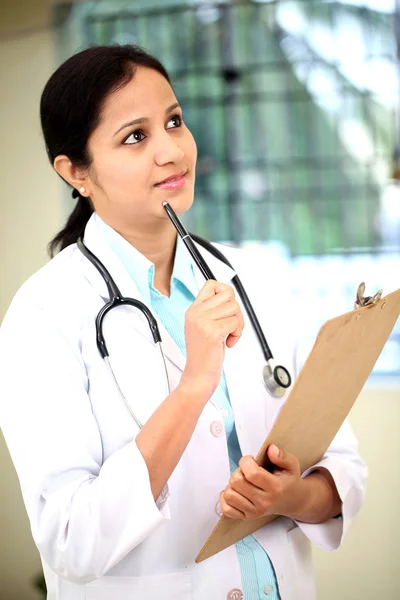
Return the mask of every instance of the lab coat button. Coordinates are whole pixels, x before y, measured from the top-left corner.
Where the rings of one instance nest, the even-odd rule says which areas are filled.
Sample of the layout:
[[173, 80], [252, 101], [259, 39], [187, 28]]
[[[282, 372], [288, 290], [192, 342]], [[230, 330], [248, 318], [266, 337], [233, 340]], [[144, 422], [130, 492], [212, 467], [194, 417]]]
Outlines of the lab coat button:
[[220, 437], [223, 435], [224, 431], [224, 427], [222, 421], [220, 421], [216, 420], [211, 423], [210, 429], [212, 434], [216, 437]]
[[230, 590], [227, 595], [227, 600], [243, 600], [243, 592], [239, 589], [235, 588], [235, 589]]
[[271, 585], [265, 585], [264, 588], [264, 593], [265, 595], [269, 595], [273, 593], [273, 586]]
[[223, 514], [222, 509], [220, 503], [221, 502], [218, 502], [215, 507], [215, 511], [218, 516], [221, 517]]

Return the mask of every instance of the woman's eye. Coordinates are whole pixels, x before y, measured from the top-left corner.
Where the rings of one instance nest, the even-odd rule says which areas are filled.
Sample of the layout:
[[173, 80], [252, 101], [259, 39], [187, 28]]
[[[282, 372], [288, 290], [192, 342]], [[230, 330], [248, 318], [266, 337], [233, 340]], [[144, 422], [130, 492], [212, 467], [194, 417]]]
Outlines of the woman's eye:
[[[143, 132], [144, 131], [137, 129], [139, 130], [134, 131], [127, 137], [123, 143], [125, 145], [134, 145], [138, 143], [143, 141], [146, 137]], [[167, 129], [178, 128], [182, 126], [183, 122], [183, 118], [179, 115], [175, 115], [170, 118], [168, 122]], [[172, 126], [169, 124], [172, 123]]]
[[[176, 128], [181, 126], [183, 122], [183, 118], [179, 115], [174, 115], [168, 122], [168, 124], [172, 122], [175, 122], [175, 124], [172, 128]], [[169, 130], [171, 127], [166, 126]]]
[[[138, 143], [142, 141], [145, 137], [145, 136], [141, 130], [137, 130], [133, 132], [132, 132], [124, 142], [124, 144], [129, 145], [133, 145]], [[133, 140], [131, 141], [128, 140]]]

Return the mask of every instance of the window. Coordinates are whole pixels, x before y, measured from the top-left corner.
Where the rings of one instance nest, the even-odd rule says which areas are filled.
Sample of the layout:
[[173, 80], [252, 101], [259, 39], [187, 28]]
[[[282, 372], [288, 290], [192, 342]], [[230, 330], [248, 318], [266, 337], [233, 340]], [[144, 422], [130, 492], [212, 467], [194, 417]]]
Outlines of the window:
[[[169, 71], [188, 124], [196, 139], [199, 152], [195, 203], [185, 221], [189, 229], [209, 239], [241, 244], [265, 254], [265, 264], [279, 259], [291, 282], [290, 294], [301, 315], [301, 337], [305, 346], [314, 339], [320, 325], [328, 318], [352, 309], [358, 283], [365, 279], [370, 295], [382, 287], [385, 295], [399, 287], [400, 259], [400, 213], [399, 84], [395, 30], [398, 23], [394, 0], [293, 0], [221, 2], [121, 1], [110, 0], [63, 5], [65, 21], [59, 36], [63, 57], [89, 44], [136, 42], [160, 58]], [[400, 375], [400, 330], [399, 322], [373, 372]]]

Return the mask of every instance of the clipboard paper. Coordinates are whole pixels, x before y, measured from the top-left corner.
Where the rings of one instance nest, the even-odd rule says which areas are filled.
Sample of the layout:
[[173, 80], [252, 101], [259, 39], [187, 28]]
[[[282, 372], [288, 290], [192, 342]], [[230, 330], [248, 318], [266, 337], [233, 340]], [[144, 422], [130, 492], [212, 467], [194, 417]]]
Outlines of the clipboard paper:
[[[328, 321], [321, 328], [314, 345], [274, 425], [255, 459], [258, 464], [268, 468], [266, 453], [268, 446], [272, 443], [298, 457], [302, 472], [319, 461], [325, 453], [356, 400], [373, 368], [400, 314], [400, 289], [372, 305], [363, 307]], [[258, 519], [250, 520], [231, 519], [223, 515], [196, 558], [197, 563], [203, 561], [247, 536], [274, 520], [277, 516], [269, 515]]]

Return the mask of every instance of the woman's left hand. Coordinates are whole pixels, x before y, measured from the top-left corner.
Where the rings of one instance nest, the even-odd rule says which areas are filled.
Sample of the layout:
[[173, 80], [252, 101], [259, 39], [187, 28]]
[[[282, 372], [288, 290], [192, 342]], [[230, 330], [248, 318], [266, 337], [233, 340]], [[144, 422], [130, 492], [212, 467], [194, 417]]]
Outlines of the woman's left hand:
[[300, 466], [297, 457], [287, 452], [280, 450], [274, 445], [270, 445], [267, 452], [268, 458], [279, 469], [271, 473], [258, 465], [252, 456], [242, 457], [239, 463], [239, 467], [232, 475], [226, 488], [220, 495], [220, 503], [222, 511], [228, 517], [239, 519], [254, 519], [271, 514], [290, 517], [298, 511], [304, 499], [304, 481], [301, 477]]

